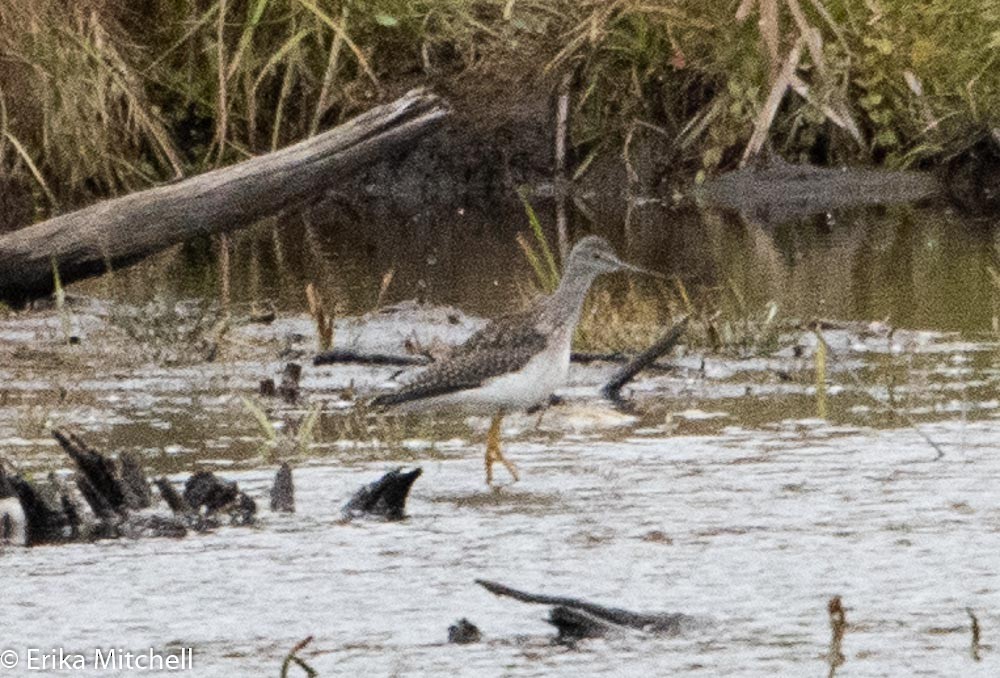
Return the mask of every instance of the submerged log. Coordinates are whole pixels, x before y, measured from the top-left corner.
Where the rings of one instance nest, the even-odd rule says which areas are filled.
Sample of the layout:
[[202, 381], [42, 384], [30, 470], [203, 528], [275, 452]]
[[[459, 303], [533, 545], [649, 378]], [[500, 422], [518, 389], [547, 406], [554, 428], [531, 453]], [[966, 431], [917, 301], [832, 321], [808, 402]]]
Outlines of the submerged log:
[[165, 476], [153, 480], [161, 496], [175, 516], [180, 516], [193, 515], [195, 511]]
[[570, 642], [590, 638], [599, 638], [619, 635], [623, 632], [623, 627], [612, 624], [596, 616], [579, 609], [563, 606], [556, 606], [550, 610], [549, 616], [546, 621], [557, 628], [557, 642]]
[[353, 350], [343, 349], [335, 349], [314, 355], [313, 365], [317, 366], [330, 364], [345, 363], [354, 363], [370, 365], [409, 366], [418, 366], [430, 364], [431, 360], [428, 356], [420, 355], [392, 354], [378, 353], [365, 353]]
[[637, 374], [651, 365], [663, 355], [671, 350], [679, 341], [688, 324], [688, 319], [686, 316], [672, 326], [660, 339], [617, 371], [602, 389], [602, 395], [611, 401], [618, 402], [622, 400], [620, 393], [621, 389], [634, 378]]
[[448, 628], [448, 642], [454, 644], [470, 644], [480, 642], [482, 635], [478, 627], [466, 618], [462, 618]]
[[283, 462], [276, 475], [275, 480], [270, 493], [270, 506], [272, 511], [276, 512], [295, 513], [294, 489], [291, 466], [287, 462]]
[[6, 473], [0, 459], [0, 502], [8, 495], [16, 496], [23, 525], [23, 534], [20, 539], [13, 536], [16, 526], [9, 511], [0, 504], [0, 541], [14, 541], [29, 546], [56, 543], [125, 537], [135, 538], [149, 536], [183, 537], [190, 530], [202, 532], [219, 527], [219, 515], [228, 515], [230, 524], [243, 525], [254, 523], [257, 503], [233, 482], [222, 479], [209, 472], [198, 472], [188, 479], [182, 496], [165, 477], [154, 482], [173, 515], [152, 512], [153, 494], [137, 457], [127, 452], [122, 454], [117, 463], [87, 445], [77, 434], [64, 430], [54, 430], [53, 434], [79, 468], [73, 480], [91, 511], [84, 514], [66, 485], [53, 474], [49, 474], [48, 484], [33, 484], [16, 473]]
[[385, 474], [382, 478], [361, 488], [344, 507], [342, 511], [346, 521], [359, 517], [375, 517], [390, 521], [402, 520], [405, 516], [405, 504], [412, 485], [422, 473], [421, 467], [405, 473], [399, 468]]
[[0, 301], [17, 306], [54, 292], [53, 266], [57, 267], [63, 285], [129, 266], [152, 254], [196, 236], [230, 231], [251, 225], [254, 221], [319, 196], [339, 179], [366, 164], [411, 146], [417, 139], [436, 129], [448, 112], [446, 104], [436, 96], [415, 90], [394, 102], [377, 107], [329, 131], [286, 148], [221, 169], [84, 208], [0, 237]]
[[23, 539], [26, 546], [63, 542], [72, 539], [73, 527], [62, 506], [56, 507], [50, 504], [38, 489], [19, 475], [10, 475], [8, 480], [20, 504], [24, 519], [24, 532]]
[[115, 514], [124, 516], [126, 507], [126, 491], [112, 461], [90, 447], [77, 435], [69, 431], [56, 429], [51, 432], [67, 454], [73, 459], [82, 475], [77, 478], [78, 487], [93, 511], [100, 518], [109, 519]]
[[775, 156], [707, 181], [695, 193], [708, 206], [734, 210], [765, 224], [778, 224], [798, 217], [852, 207], [913, 202], [942, 194], [943, 186], [933, 175], [924, 172], [855, 168], [830, 168], [788, 163]]
[[625, 629], [632, 629], [661, 634], [673, 635], [681, 631], [684, 624], [692, 622], [694, 618], [680, 613], [639, 613], [617, 608], [607, 607], [575, 598], [528, 593], [494, 582], [483, 580], [475, 581], [495, 595], [509, 597], [523, 602], [550, 605], [555, 607], [548, 621], [560, 629], [560, 638], [565, 633], [567, 638], [593, 637], [597, 635], [605, 635], [611, 631], [619, 632]]
[[287, 404], [293, 404], [297, 401], [299, 394], [299, 386], [302, 370], [301, 364], [290, 362], [284, 366], [280, 384], [277, 388], [277, 394], [281, 396]]
[[232, 524], [241, 525], [252, 524], [256, 514], [256, 502], [239, 488], [236, 482], [221, 479], [208, 471], [199, 471], [189, 478], [185, 485], [183, 496], [185, 503], [197, 512], [204, 510], [206, 516], [210, 517], [222, 513], [228, 513]]

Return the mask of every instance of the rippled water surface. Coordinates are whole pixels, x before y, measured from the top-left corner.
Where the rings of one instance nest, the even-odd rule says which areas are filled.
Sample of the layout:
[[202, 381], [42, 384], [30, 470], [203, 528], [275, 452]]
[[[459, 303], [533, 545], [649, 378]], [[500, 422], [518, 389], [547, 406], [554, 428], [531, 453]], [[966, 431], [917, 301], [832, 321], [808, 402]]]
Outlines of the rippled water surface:
[[[881, 308], [910, 308], [910, 320], [892, 335], [854, 325], [824, 333], [830, 347], [825, 395], [816, 393], [813, 334], [801, 331], [770, 355], [728, 357], [689, 350], [674, 357], [675, 370], [648, 374], [629, 387], [633, 410], [619, 411], [596, 395], [615, 365], [574, 366], [562, 403], [539, 415], [514, 415], [505, 421], [506, 453], [521, 469], [522, 481], [492, 492], [483, 485], [481, 418], [349, 424], [345, 388], [366, 392], [392, 382], [396, 368], [308, 365], [314, 330], [295, 303], [280, 304], [277, 322], [234, 327], [211, 363], [186, 342], [144, 343], [131, 338], [117, 312], [128, 300], [86, 302], [72, 314], [80, 345], [64, 346], [59, 313], [42, 311], [0, 320], [0, 452], [27, 474], [68, 473], [68, 463], [47, 431], [52, 424], [73, 426], [101, 451], [139, 451], [150, 474], [165, 473], [178, 482], [203, 467], [238, 481], [262, 506], [259, 524], [179, 539], [151, 538], [32, 548], [0, 547], [0, 649], [59, 648], [78, 653], [109, 646], [131, 649], [192, 647], [197, 676], [276, 675], [286, 652], [307, 635], [315, 638], [301, 655], [323, 675], [630, 675], [779, 676], [826, 675], [830, 636], [827, 601], [842, 595], [849, 625], [843, 644], [842, 676], [990, 676], [1000, 674], [994, 630], [1000, 626], [1000, 458], [1000, 366], [997, 343], [987, 333], [993, 308], [986, 268], [990, 246], [968, 235], [955, 236], [943, 255], [929, 218], [911, 220], [904, 249], [949, 272], [939, 278], [922, 268], [894, 301], [891, 287], [868, 275], [891, 258], [881, 241], [858, 246], [883, 253], [829, 274], [850, 292], [837, 297], [821, 266], [834, 246], [821, 239], [773, 261], [755, 249], [760, 282], [763, 297], [786, 281], [796, 291], [784, 306], [873, 321]], [[474, 583], [475, 578], [647, 612], [684, 612], [698, 620], [675, 637], [657, 637], [641, 632], [569, 646], [554, 645], [545, 607], [495, 597]], [[399, 351], [406, 340], [455, 343], [480, 322], [461, 313], [407, 307], [362, 322], [338, 321], [338, 344]], [[403, 523], [340, 522], [340, 507], [357, 488], [398, 465], [422, 465]], [[270, 447], [244, 400], [294, 356], [305, 363], [302, 403], [261, 403], [280, 430], [278, 447]], [[297, 512], [286, 516], [267, 512], [267, 494], [279, 457], [294, 462]], [[294, 429], [318, 403], [325, 409], [306, 452], [291, 452]], [[448, 626], [463, 616], [481, 628], [483, 642], [465, 646], [446, 644]], [[413, 262], [400, 265], [400, 294], [441, 284]], [[968, 607], [983, 627], [982, 662], [972, 660]], [[960, 309], [919, 289], [964, 290]], [[148, 271], [131, 272], [120, 285], [136, 287]], [[710, 276], [733, 279], [734, 271], [718, 262]], [[831, 287], [810, 292], [810, 274]]]

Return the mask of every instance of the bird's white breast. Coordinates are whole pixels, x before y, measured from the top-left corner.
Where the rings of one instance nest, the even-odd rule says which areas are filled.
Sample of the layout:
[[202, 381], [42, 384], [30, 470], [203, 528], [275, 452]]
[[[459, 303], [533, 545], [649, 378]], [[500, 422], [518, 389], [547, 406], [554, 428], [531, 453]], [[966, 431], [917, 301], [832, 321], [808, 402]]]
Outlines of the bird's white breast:
[[428, 399], [421, 408], [455, 407], [486, 413], [495, 413], [498, 409], [511, 410], [524, 410], [546, 402], [554, 391], [567, 381], [570, 359], [570, 343], [573, 327], [558, 332], [558, 336], [552, 337], [545, 350], [532, 358], [520, 371], [491, 378], [476, 388]]

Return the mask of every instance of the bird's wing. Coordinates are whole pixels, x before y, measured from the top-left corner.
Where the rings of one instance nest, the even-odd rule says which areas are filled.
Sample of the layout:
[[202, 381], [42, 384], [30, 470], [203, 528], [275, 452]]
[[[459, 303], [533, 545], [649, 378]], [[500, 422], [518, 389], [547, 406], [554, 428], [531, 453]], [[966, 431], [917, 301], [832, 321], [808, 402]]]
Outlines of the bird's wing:
[[452, 355], [438, 363], [434, 363], [397, 391], [377, 396], [370, 403], [377, 407], [385, 407], [474, 388], [478, 387], [491, 378], [521, 369], [546, 345], [546, 338], [535, 329], [534, 323], [494, 321], [473, 335], [463, 344], [456, 348]]

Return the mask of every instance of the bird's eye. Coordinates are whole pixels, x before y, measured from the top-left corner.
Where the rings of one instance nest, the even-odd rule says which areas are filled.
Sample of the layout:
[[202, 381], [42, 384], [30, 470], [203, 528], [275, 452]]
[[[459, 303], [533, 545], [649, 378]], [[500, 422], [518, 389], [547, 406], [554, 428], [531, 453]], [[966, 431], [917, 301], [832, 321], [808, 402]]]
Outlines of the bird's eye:
[[595, 253], [592, 254], [592, 258], [595, 260], [599, 259], [600, 258], [599, 254], [595, 252]]

